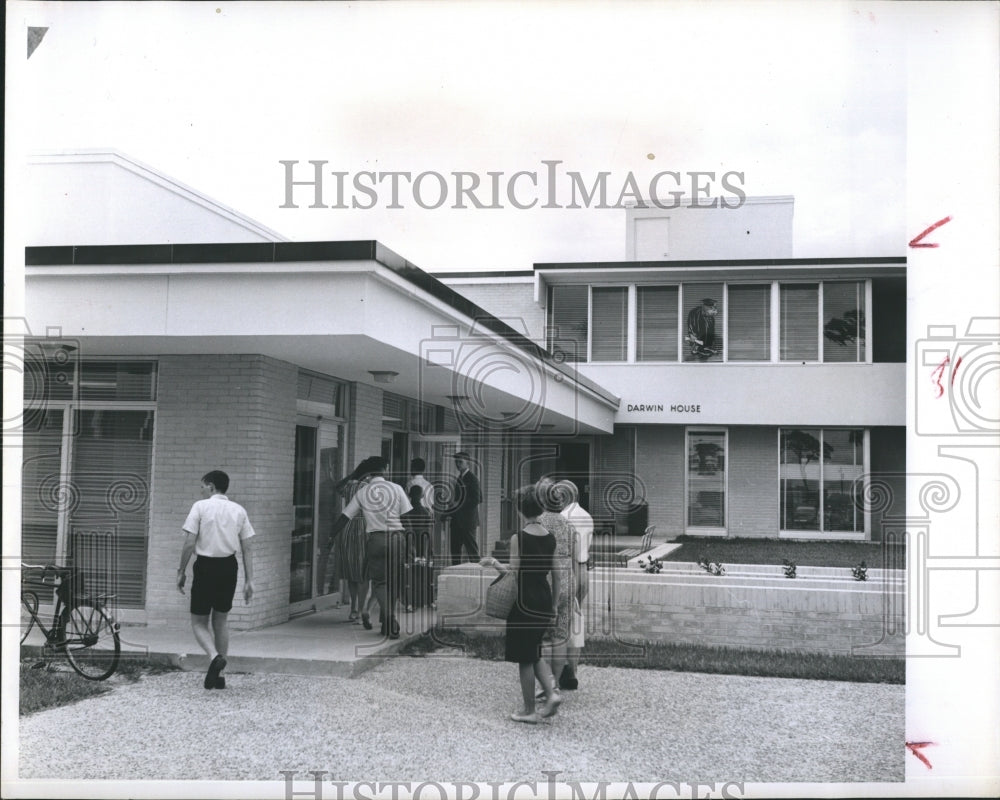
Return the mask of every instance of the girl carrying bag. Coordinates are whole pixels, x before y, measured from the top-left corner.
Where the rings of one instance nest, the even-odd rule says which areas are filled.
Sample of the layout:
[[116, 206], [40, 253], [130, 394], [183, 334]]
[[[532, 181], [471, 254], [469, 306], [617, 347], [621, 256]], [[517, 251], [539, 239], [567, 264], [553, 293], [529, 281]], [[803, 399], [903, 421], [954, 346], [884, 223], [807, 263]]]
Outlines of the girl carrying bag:
[[491, 617], [506, 620], [512, 610], [517, 594], [516, 574], [511, 569], [500, 573], [491, 583], [487, 589], [485, 607], [485, 613]]

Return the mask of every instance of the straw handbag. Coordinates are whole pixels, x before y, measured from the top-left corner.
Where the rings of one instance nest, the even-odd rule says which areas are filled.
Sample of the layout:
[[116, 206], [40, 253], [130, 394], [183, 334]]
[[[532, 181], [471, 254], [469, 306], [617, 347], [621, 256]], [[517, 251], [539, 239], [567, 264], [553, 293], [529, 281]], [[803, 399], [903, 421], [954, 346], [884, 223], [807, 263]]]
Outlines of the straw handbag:
[[485, 613], [490, 617], [507, 620], [516, 599], [517, 591], [517, 585], [514, 571], [509, 570], [502, 573], [488, 585], [486, 596]]

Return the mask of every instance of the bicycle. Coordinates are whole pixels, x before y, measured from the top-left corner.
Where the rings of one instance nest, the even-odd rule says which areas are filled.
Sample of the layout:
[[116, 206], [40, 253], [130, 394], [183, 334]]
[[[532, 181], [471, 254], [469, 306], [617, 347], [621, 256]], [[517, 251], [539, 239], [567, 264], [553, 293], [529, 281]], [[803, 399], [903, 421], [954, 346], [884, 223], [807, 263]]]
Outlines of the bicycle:
[[[105, 680], [115, 672], [119, 664], [121, 649], [118, 623], [106, 610], [102, 601], [110, 599], [112, 595], [103, 595], [93, 598], [83, 595], [82, 578], [78, 569], [53, 565], [35, 565], [22, 563], [21, 592], [21, 645], [25, 642], [35, 623], [44, 636], [43, 654], [54, 652], [64, 652], [72, 668], [83, 678], [94, 681]], [[50, 591], [55, 588], [56, 598], [51, 627], [47, 628], [40, 617], [38, 591]]]

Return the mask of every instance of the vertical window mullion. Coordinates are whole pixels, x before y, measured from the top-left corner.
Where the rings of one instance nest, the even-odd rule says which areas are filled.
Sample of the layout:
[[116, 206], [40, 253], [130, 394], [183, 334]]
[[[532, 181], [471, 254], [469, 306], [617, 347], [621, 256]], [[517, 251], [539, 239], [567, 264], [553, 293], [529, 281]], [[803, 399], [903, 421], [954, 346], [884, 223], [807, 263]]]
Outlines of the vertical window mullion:
[[[77, 424], [78, 405], [74, 403], [68, 403], [64, 406], [63, 419], [62, 442], [60, 462], [60, 485], [68, 487], [72, 491], [72, 481], [74, 477], [71, 468], [74, 456], [73, 447], [75, 440], [73, 433]], [[72, 503], [68, 502], [59, 502], [58, 507], [55, 558], [58, 563], [67, 564], [69, 556], [69, 515]], [[77, 375], [77, 384], [80, 379]]]
[[863, 359], [860, 359], [865, 363], [873, 363], [873, 348], [872, 301], [872, 280], [867, 278], [864, 282], [865, 335], [865, 354]]
[[817, 353], [818, 359], [821, 363], [826, 360], [825, 356], [824, 327], [825, 313], [824, 308], [825, 282], [820, 282], [819, 287], [817, 304], [818, 308], [817, 321]]
[[775, 363], [780, 362], [780, 298], [779, 283], [775, 281], [771, 285], [771, 317], [770, 322], [771, 326], [770, 361]]
[[588, 363], [592, 361], [592, 354], [593, 330], [594, 332], [592, 306], [593, 308], [593, 287], [589, 286], [587, 288], [587, 355], [586, 360]]
[[629, 363], [635, 363], [636, 359], [637, 343], [637, 290], [636, 285], [632, 284], [627, 287], [628, 292], [626, 314], [626, 335], [627, 339], [626, 352], [626, 361]]
[[721, 314], [722, 320], [723, 336], [721, 337], [722, 343], [722, 361], [727, 363], [729, 352], [728, 342], [729, 336], [729, 314], [728, 291], [728, 284], [724, 283], [722, 287], [722, 302], [723, 308]]

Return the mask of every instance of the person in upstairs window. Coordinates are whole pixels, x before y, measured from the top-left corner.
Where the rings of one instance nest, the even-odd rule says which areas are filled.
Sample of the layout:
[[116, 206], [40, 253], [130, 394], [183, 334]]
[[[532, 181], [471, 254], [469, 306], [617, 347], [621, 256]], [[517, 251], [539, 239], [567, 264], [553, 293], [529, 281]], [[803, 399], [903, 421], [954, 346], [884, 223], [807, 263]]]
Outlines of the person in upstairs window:
[[687, 315], [687, 332], [685, 337], [690, 349], [690, 358], [703, 361], [719, 354], [715, 333], [715, 320], [718, 313], [718, 307], [716, 301], [710, 298], [705, 298], [700, 305], [692, 309]]

